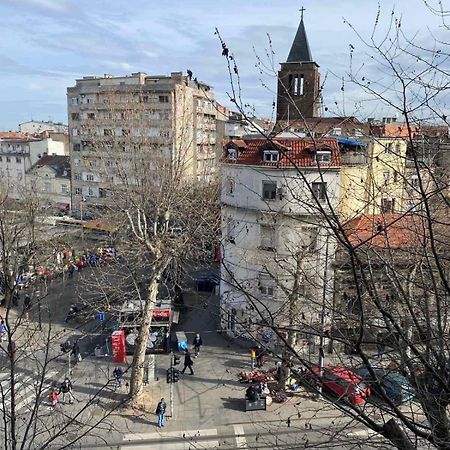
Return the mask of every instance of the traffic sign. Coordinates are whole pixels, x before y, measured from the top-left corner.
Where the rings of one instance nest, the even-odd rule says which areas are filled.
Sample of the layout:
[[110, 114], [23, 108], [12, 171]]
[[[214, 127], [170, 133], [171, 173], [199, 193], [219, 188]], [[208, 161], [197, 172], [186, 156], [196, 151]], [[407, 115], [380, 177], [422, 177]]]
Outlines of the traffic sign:
[[97, 316], [97, 320], [100, 321], [104, 321], [105, 319], [105, 313], [103, 312], [98, 312]]

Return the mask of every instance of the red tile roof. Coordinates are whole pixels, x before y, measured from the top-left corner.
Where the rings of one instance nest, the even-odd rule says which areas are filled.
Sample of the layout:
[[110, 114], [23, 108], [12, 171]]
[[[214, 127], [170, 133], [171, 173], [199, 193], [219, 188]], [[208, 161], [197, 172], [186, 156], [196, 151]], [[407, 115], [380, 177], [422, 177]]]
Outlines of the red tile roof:
[[423, 244], [425, 235], [424, 222], [423, 218], [419, 214], [390, 213], [371, 216], [363, 215], [356, 218], [344, 225], [344, 230], [351, 245], [382, 249], [404, 249], [416, 247]]
[[[340, 166], [340, 157], [339, 148], [336, 139], [329, 138], [316, 140], [296, 138], [275, 139], [271, 140], [260, 138], [255, 139], [241, 139], [228, 142], [225, 146], [224, 162], [234, 164], [255, 165], [280, 168], [297, 167], [316, 167], [315, 154], [317, 150], [331, 150], [331, 164], [322, 164], [322, 167], [333, 167]], [[263, 151], [275, 149], [280, 150], [280, 157], [278, 162], [268, 162], [263, 160]], [[233, 148], [237, 150], [237, 156], [235, 160], [228, 159], [228, 149]]]

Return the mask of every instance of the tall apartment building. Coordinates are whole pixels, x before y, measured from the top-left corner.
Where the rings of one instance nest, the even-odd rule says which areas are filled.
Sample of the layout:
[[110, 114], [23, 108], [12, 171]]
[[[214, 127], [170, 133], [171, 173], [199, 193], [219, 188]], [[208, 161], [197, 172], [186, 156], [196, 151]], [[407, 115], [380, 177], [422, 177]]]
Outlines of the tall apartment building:
[[[123, 161], [137, 143], [147, 151], [149, 160], [156, 154], [164, 154], [173, 162], [181, 160], [184, 164], [183, 175], [207, 180], [213, 176], [216, 170], [216, 113], [214, 98], [209, 86], [185, 76], [180, 72], [175, 72], [168, 76], [151, 76], [138, 71], [129, 76], [115, 77], [108, 75], [101, 77], [85, 77], [76, 81], [76, 85], [67, 89], [68, 112], [72, 177], [72, 204], [74, 209], [79, 209], [80, 200], [90, 205], [104, 205], [108, 203], [109, 190], [115, 183], [113, 170], [119, 159]], [[100, 149], [107, 149], [108, 159], [101, 161], [99, 154]]]

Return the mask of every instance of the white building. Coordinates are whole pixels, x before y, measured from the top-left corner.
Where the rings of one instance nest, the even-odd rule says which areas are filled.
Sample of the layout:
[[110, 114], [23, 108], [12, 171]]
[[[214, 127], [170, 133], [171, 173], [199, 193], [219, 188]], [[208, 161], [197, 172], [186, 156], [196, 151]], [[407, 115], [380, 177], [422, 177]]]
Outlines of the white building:
[[26, 176], [29, 170], [43, 157], [49, 155], [66, 155], [67, 147], [63, 141], [55, 140], [48, 136], [34, 137], [20, 133], [7, 132], [5, 133], [0, 132], [0, 176], [2, 180], [1, 190], [8, 190], [8, 197], [15, 199], [22, 199], [26, 192]]
[[32, 134], [39, 134], [45, 131], [49, 131], [68, 134], [68, 125], [58, 122], [57, 123], [50, 121], [38, 121], [32, 120], [19, 124], [19, 131], [23, 133]]
[[331, 257], [334, 253], [334, 241], [329, 235], [325, 217], [331, 210], [336, 211], [339, 197], [339, 150], [335, 140], [327, 139], [314, 143], [310, 140], [296, 139], [277, 139], [271, 142], [261, 139], [236, 140], [227, 144], [222, 173], [222, 226], [223, 248], [220, 291], [221, 299], [222, 328], [235, 335], [249, 335], [269, 342], [275, 336], [270, 325], [278, 327], [294, 323], [300, 328], [302, 323], [306, 335], [309, 327], [315, 327], [320, 321], [324, 300], [327, 304], [332, 297]]

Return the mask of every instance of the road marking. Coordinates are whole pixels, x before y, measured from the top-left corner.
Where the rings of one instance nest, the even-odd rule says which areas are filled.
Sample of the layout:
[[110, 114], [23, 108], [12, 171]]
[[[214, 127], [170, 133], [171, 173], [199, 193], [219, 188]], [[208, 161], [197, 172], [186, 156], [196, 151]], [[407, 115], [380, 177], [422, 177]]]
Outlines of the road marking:
[[352, 431], [346, 434], [350, 437], [352, 436], [359, 437], [365, 437], [372, 436], [377, 434], [379, 434], [374, 431], [370, 429], [361, 429], [363, 430]]
[[235, 438], [238, 450], [239, 449], [248, 449], [247, 440], [246, 442], [245, 433], [242, 425], [233, 425], [234, 430], [236, 435]]
[[193, 448], [210, 449], [219, 447], [219, 441], [217, 438], [217, 429], [207, 429], [205, 430], [175, 431], [164, 431], [149, 433], [143, 433], [127, 434], [123, 436], [122, 448], [129, 450], [142, 450], [146, 449], [159, 450], [188, 450]]

